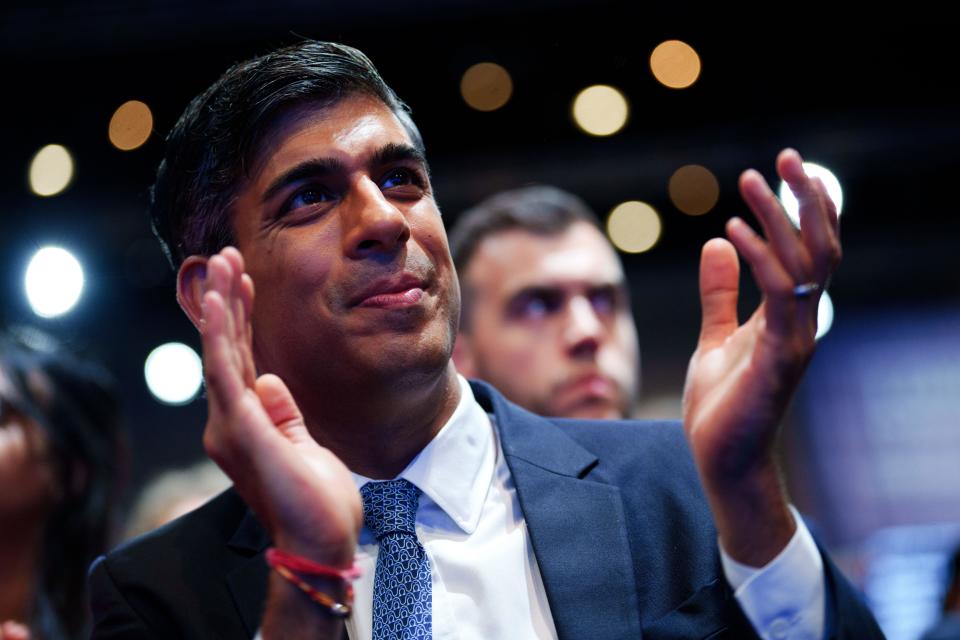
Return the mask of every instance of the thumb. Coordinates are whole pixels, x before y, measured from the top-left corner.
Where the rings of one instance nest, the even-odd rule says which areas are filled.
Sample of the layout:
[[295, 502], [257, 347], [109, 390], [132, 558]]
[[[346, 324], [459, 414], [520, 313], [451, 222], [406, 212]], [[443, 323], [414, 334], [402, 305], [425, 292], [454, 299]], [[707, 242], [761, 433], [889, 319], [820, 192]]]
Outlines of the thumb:
[[272, 422], [283, 434], [289, 437], [292, 431], [305, 426], [302, 414], [295, 402], [291, 393], [283, 381], [277, 376], [273, 374], [264, 374], [256, 380], [255, 389], [264, 409]]
[[736, 251], [731, 243], [721, 238], [714, 238], [707, 242], [702, 249], [700, 266], [699, 281], [702, 312], [702, 322], [698, 348], [710, 349], [717, 346], [738, 328], [737, 306], [739, 283], [739, 262]]

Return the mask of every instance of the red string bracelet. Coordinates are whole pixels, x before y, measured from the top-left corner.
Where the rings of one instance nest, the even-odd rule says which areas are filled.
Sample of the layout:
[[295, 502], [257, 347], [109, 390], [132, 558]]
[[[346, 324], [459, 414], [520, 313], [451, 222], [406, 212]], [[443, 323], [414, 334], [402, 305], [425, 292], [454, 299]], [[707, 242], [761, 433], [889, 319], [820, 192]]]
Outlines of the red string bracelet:
[[[302, 591], [316, 603], [327, 609], [329, 613], [340, 618], [348, 618], [352, 612], [353, 590], [351, 582], [361, 576], [361, 570], [355, 564], [347, 569], [338, 569], [316, 563], [308, 559], [273, 548], [268, 548], [266, 552], [267, 563], [280, 575]], [[345, 602], [339, 602], [330, 596], [321, 592], [300, 578], [297, 573], [306, 575], [339, 578], [346, 583]]]
[[362, 574], [360, 568], [354, 565], [346, 569], [339, 569], [317, 563], [309, 559], [271, 547], [267, 549], [266, 554], [267, 561], [271, 567], [282, 566], [292, 571], [303, 575], [333, 577], [340, 578], [349, 582], [358, 579]]

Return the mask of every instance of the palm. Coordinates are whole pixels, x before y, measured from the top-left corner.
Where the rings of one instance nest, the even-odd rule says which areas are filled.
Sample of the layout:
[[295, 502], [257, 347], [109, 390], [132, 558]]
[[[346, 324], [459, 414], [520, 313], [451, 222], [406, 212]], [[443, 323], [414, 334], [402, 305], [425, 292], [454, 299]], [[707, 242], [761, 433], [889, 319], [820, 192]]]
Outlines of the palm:
[[[700, 346], [692, 357], [685, 389], [684, 422], [694, 455], [702, 467], [712, 466], [709, 472], [731, 478], [750, 471], [754, 461], [763, 460], [775, 436], [775, 429], [769, 428], [778, 424], [793, 385], [789, 383], [799, 377], [805, 360], [798, 369], [781, 356], [786, 349], [766, 333], [763, 305], [744, 323], [719, 344]], [[771, 379], [786, 382], [769, 393], [758, 393]]]

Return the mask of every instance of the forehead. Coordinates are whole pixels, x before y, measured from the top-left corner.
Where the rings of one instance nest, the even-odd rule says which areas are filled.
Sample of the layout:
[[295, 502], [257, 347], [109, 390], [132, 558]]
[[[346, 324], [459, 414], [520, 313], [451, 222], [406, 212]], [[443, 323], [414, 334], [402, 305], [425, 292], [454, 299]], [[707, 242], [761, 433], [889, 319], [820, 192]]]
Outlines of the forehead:
[[377, 98], [363, 94], [351, 94], [332, 104], [308, 102], [286, 108], [273, 118], [260, 136], [251, 159], [249, 177], [251, 181], [274, 177], [292, 166], [312, 159], [325, 158], [346, 162], [390, 143], [411, 144], [410, 137], [396, 116], [387, 105]]
[[620, 262], [609, 243], [597, 228], [585, 222], [577, 222], [559, 234], [541, 235], [518, 229], [514, 229], [490, 235], [481, 242], [468, 266], [467, 275], [472, 286], [479, 290], [509, 293], [529, 286], [547, 286], [568, 287], [619, 284], [624, 280]]

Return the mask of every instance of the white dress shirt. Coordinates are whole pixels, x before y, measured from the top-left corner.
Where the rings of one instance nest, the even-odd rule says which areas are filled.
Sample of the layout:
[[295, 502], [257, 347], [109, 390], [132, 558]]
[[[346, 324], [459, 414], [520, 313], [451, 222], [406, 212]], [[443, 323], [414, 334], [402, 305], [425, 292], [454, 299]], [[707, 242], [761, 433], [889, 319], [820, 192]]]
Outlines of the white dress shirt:
[[[461, 400], [450, 420], [397, 478], [404, 478], [422, 490], [416, 520], [416, 532], [432, 565], [433, 637], [437, 640], [543, 639], [557, 637], [540, 572], [511, 475], [489, 416], [475, 399], [467, 381], [460, 376]], [[801, 519], [795, 516], [798, 530], [786, 548], [764, 568], [756, 569], [737, 563], [721, 552], [724, 571], [744, 612], [763, 638], [816, 640], [823, 637], [825, 585], [820, 555]], [[378, 545], [373, 534], [364, 526], [359, 539], [356, 562], [364, 574], [355, 584], [354, 613], [345, 623], [351, 640], [372, 640], [372, 599]], [[358, 488], [372, 480], [353, 474]]]

